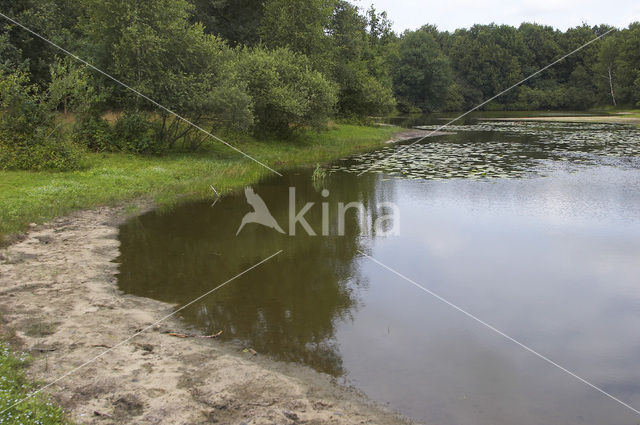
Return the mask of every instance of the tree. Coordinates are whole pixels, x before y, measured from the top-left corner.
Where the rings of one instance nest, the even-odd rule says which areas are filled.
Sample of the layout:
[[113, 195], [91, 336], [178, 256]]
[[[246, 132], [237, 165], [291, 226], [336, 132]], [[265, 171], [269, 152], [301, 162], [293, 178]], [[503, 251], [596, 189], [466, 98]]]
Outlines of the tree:
[[[519, 58], [523, 74], [527, 76], [535, 72], [552, 63], [564, 54], [557, 42], [560, 32], [549, 26], [545, 26], [533, 23], [523, 23], [519, 26], [518, 31], [526, 49], [523, 55]], [[552, 67], [544, 71], [544, 74], [537, 77], [531, 81], [527, 82], [527, 85], [535, 87], [540, 82], [557, 79], [557, 68]]]
[[376, 78], [384, 87], [392, 88], [392, 79], [390, 70], [396, 53], [398, 41], [398, 37], [392, 29], [392, 24], [387, 17], [386, 11], [378, 13], [372, 5], [368, 10], [366, 15], [367, 23], [367, 30], [369, 38], [369, 47], [364, 53], [364, 59], [370, 74]]
[[10, 42], [8, 33], [0, 33], [0, 71], [7, 73], [18, 70], [22, 70], [24, 71], [28, 69], [28, 62], [24, 61], [20, 50]]
[[617, 35], [616, 39], [619, 40], [619, 58], [617, 70], [617, 84], [618, 88], [617, 92], [617, 96], [621, 103], [628, 105], [635, 105], [640, 106], [640, 22], [631, 23], [628, 28], [624, 29]]
[[[374, 51], [379, 35], [374, 36], [366, 30], [370, 24], [365, 16], [359, 14], [358, 8], [345, 1], [341, 0], [337, 4], [329, 25], [329, 32], [331, 37], [333, 57], [332, 78], [339, 86], [338, 99], [338, 112], [341, 116], [362, 119], [372, 115], [383, 115], [389, 113], [395, 104], [389, 80], [386, 85], [384, 80], [375, 77], [371, 71], [371, 60], [375, 55]], [[379, 33], [380, 29], [375, 28], [371, 30]]]
[[244, 48], [239, 53], [238, 67], [240, 77], [245, 83], [253, 103], [253, 111], [256, 121], [256, 133], [261, 134], [275, 134], [288, 137], [294, 129], [306, 126], [317, 128], [324, 126], [334, 111], [336, 100], [336, 88], [320, 72], [313, 70], [309, 58], [285, 48], [280, 48], [270, 51], [260, 48]]
[[567, 103], [570, 107], [578, 109], [587, 109], [591, 107], [595, 104], [596, 100], [594, 85], [594, 78], [592, 73], [587, 70], [584, 65], [578, 64], [571, 74], [567, 83], [568, 102]]
[[57, 57], [50, 67], [51, 81], [48, 87], [49, 102], [53, 109], [57, 109], [61, 106], [64, 114], [70, 111], [81, 114], [89, 112], [87, 111], [105, 98], [97, 94], [95, 85], [94, 86], [84, 65], [80, 65], [73, 59], [67, 57], [63, 59]]
[[[3, 13], [39, 33], [48, 39], [60, 44], [64, 44], [69, 48], [73, 48], [78, 35], [75, 30], [79, 9], [73, 0], [0, 0], [0, 9]], [[0, 19], [0, 36], [11, 48], [14, 62], [23, 63], [28, 67], [28, 75], [31, 81], [37, 84], [43, 89], [49, 81], [49, 67], [58, 52], [46, 42], [21, 28], [3, 19]], [[15, 55], [19, 55], [19, 60]]]
[[[244, 129], [253, 120], [249, 113], [250, 99], [238, 79], [236, 70], [232, 68], [234, 53], [217, 37], [205, 33], [202, 24], [191, 24], [188, 17], [193, 7], [184, 0], [143, 0], [135, 2], [116, 0], [106, 3], [100, 0], [84, 0], [85, 12], [81, 19], [81, 26], [91, 48], [92, 61], [139, 92], [196, 123], [206, 118], [213, 124], [231, 122]], [[179, 140], [190, 141], [198, 130], [173, 117], [166, 110], [157, 108], [130, 91], [116, 86], [115, 97], [110, 101], [136, 113], [146, 110], [153, 110], [160, 118], [152, 120], [155, 133], [156, 150], [172, 149]], [[235, 104], [228, 110], [220, 110], [219, 104]], [[228, 111], [234, 118], [224, 116]], [[185, 146], [200, 144], [188, 142]], [[119, 19], [110, 19], [115, 14]]]
[[330, 41], [326, 32], [336, 5], [337, 0], [270, 0], [264, 3], [264, 14], [259, 30], [262, 42], [269, 48], [286, 47], [293, 51], [307, 56], [311, 61], [315, 69], [325, 72], [330, 71]]
[[601, 73], [597, 76], [603, 77], [607, 82], [608, 89], [613, 105], [617, 106], [614, 87], [614, 75], [617, 74], [617, 68], [619, 60], [618, 41], [615, 36], [610, 36], [602, 41], [598, 57], [598, 64], [596, 68], [596, 72]]
[[194, 0], [195, 12], [192, 17], [192, 22], [201, 22], [205, 27], [205, 32], [217, 35], [228, 42], [233, 45], [244, 45], [253, 46], [259, 43], [260, 39], [260, 34], [259, 30], [264, 11], [264, 2], [261, 0]]
[[394, 92], [400, 101], [417, 107], [425, 111], [432, 111], [444, 108], [444, 104], [452, 78], [449, 62], [441, 52], [438, 44], [434, 38], [428, 31], [420, 29], [416, 31], [406, 31], [401, 38], [398, 48], [398, 56], [393, 71]]
[[[521, 58], [527, 55], [527, 50], [521, 36], [515, 28], [504, 25], [499, 26], [492, 24], [490, 25], [475, 25], [468, 30], [457, 30], [454, 34], [449, 56], [455, 73], [462, 86], [465, 99], [465, 108], [476, 105], [495, 95], [523, 78], [521, 63]], [[496, 100], [496, 104], [508, 104], [514, 102], [517, 97], [516, 91], [510, 91]]]

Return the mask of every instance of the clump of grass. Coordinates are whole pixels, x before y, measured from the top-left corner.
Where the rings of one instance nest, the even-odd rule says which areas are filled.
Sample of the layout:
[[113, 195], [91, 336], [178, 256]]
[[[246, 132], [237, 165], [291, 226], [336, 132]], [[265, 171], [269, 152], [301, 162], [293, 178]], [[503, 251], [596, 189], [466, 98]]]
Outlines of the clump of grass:
[[52, 403], [46, 395], [39, 394], [19, 403], [15, 407], [8, 408], [18, 402], [28, 395], [29, 391], [33, 389], [26, 378], [23, 370], [30, 360], [26, 354], [13, 354], [7, 345], [0, 343], [0, 413], [0, 424], [49, 425], [69, 424], [62, 409]]
[[324, 181], [327, 175], [327, 171], [318, 163], [315, 168], [312, 174], [312, 180], [315, 182], [319, 182]]

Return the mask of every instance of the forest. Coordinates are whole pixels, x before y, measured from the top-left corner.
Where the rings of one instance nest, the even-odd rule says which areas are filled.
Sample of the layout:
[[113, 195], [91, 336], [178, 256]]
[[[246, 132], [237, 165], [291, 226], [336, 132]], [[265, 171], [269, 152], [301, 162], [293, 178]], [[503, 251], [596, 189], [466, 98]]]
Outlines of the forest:
[[[172, 111], [212, 133], [231, 138], [245, 134], [262, 140], [290, 138], [302, 129], [322, 130], [331, 122], [370, 123], [376, 117], [397, 114], [467, 110], [613, 28], [606, 25], [581, 26], [562, 31], [543, 25], [524, 23], [517, 27], [502, 25], [478, 25], [453, 32], [440, 31], [434, 24], [397, 35], [384, 11], [360, 8], [344, 0], [96, 0], [0, 0], [0, 75], [0, 169], [68, 170], [80, 167], [84, 152], [121, 152], [158, 155], [170, 152], [198, 152], [207, 143], [207, 135], [172, 115]], [[484, 107], [493, 110], [579, 110], [608, 106], [634, 107], [640, 104], [640, 22], [610, 33]], [[73, 54], [75, 58], [54, 47], [53, 43]], [[19, 23], [51, 42], [38, 38]]]

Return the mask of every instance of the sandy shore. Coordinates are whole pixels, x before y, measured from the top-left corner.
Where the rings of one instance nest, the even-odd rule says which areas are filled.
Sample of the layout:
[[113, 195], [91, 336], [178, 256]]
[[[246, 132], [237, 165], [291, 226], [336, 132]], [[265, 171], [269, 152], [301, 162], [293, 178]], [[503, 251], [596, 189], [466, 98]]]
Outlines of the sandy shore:
[[[213, 339], [172, 337], [169, 332], [185, 333], [178, 321], [170, 319], [109, 352], [46, 390], [68, 411], [70, 418], [78, 423], [95, 424], [127, 423], [136, 424], [198, 424], [213, 423], [236, 424], [394, 424], [407, 423], [403, 419], [372, 404], [356, 391], [336, 385], [329, 376], [319, 374], [301, 366], [274, 362], [258, 354], [244, 353]], [[96, 210], [79, 212], [44, 225], [35, 226], [20, 240], [3, 250], [0, 256], [0, 307], [3, 335], [16, 347], [32, 353], [34, 360], [28, 372], [32, 379], [48, 383], [96, 356], [172, 311], [173, 306], [145, 298], [122, 294], [116, 287], [117, 264], [112, 261], [118, 256], [117, 226], [125, 217], [124, 208], [101, 208]]]

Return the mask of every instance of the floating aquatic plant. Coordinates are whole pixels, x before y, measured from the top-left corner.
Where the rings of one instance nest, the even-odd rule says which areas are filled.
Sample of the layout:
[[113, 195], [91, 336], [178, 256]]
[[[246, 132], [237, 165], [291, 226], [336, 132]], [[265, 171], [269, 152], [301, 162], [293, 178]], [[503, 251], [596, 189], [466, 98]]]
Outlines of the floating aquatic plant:
[[[545, 175], [546, 171], [559, 163], [578, 166], [613, 163], [617, 166], [640, 167], [640, 130], [632, 126], [616, 124], [574, 123], [522, 121], [515, 122], [489, 121], [471, 125], [449, 126], [449, 130], [457, 131], [458, 135], [433, 137], [410, 146], [396, 145], [357, 155], [332, 165], [330, 170], [357, 173], [369, 171], [406, 179], [440, 179], [463, 178], [481, 179], [496, 178], [519, 178]], [[435, 126], [426, 126], [421, 128], [433, 130]]]

